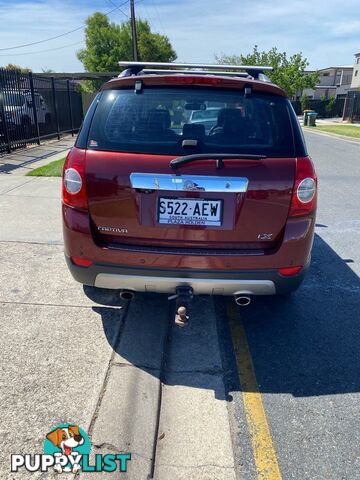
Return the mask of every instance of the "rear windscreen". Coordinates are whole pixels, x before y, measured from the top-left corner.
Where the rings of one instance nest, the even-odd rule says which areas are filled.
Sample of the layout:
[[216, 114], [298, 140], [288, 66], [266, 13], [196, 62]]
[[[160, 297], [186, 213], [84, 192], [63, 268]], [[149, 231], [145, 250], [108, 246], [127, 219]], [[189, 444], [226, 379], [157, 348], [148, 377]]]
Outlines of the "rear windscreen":
[[102, 93], [100, 101], [94, 115], [88, 138], [88, 148], [98, 150], [177, 155], [200, 152], [207, 153], [240, 153], [259, 154], [268, 156], [289, 157], [294, 156], [294, 143], [290, 115], [290, 105], [287, 98], [256, 93], [246, 96], [241, 92], [209, 89], [181, 88], [146, 88], [140, 93], [134, 93], [134, 90], [106, 90]]

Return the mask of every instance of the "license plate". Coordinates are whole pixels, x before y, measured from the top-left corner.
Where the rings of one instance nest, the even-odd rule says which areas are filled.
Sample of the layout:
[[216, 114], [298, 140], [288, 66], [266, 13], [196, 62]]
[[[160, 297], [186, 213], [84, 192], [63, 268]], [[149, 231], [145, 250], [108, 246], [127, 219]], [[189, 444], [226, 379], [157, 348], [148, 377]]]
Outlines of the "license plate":
[[221, 226], [222, 212], [222, 200], [191, 199], [183, 198], [180, 199], [160, 197], [158, 203], [158, 223], [163, 224], [193, 225], [214, 226]]

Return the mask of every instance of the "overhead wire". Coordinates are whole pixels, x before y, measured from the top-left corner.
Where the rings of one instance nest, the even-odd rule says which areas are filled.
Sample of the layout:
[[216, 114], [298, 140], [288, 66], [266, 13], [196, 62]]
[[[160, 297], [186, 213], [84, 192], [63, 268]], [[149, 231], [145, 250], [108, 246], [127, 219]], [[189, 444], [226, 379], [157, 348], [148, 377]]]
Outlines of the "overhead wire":
[[[11, 53], [11, 56], [18, 56], [31, 55], [41, 53], [46, 53], [63, 49], [72, 47], [84, 43], [84, 40], [83, 40], [70, 44], [52, 48], [50, 49], [42, 50], [31, 52]], [[52, 38], [36, 42], [31, 43], [16, 47], [10, 47], [9, 49], [21, 48], [25, 46], [28, 46], [41, 43], [52, 40], [56, 38], [59, 38], [66, 35], [74, 32], [85, 27], [82, 26], [75, 29], [65, 33]], [[126, 13], [122, 11], [120, 7], [125, 5], [130, 1], [128, 0], [127, 1], [106, 13], [104, 15], [108, 15], [119, 9], [121, 13], [122, 13], [129, 18], [129, 17]], [[6, 54], [0, 54], [0, 57], [8, 57], [10, 54], [8, 53]], [[9, 50], [6, 48], [0, 48], [0, 51]], [[141, 3], [145, 0], [140, 0], [136, 3]], [[110, 0], [113, 5], [116, 4]]]
[[155, 10], [158, 20], [159, 23], [162, 30], [162, 33], [166, 36], [167, 36], [163, 23], [160, 16], [158, 7], [157, 2], [156, 0], [153, 0], [153, 6]]
[[[84, 22], [82, 25], [74, 29], [52, 37], [34, 42], [19, 45], [10, 47], [0, 48], [0, 51], [12, 50], [25, 47], [39, 44], [54, 40], [65, 36], [80, 30], [84, 28], [85, 24]], [[105, 13], [105, 15], [109, 15], [115, 11], [118, 10], [129, 2], [129, 0], [126, 1], [115, 8]]]
[[[54, 51], [67, 48], [78, 45], [84, 43], [84, 40], [83, 40], [70, 44], [62, 46], [49, 49], [32, 52], [14, 53], [11, 54], [11, 56], [12, 56], [33, 55], [34, 54], [51, 52]], [[0, 57], [8, 57], [10, 54], [0, 54]]]
[[112, 4], [114, 7], [118, 7], [119, 11], [125, 16], [128, 18], [129, 18], [129, 15], [125, 12], [118, 6], [116, 5], [118, 4], [114, 4], [116, 3], [112, 1], [114, 0], [108, 0], [108, 2]]

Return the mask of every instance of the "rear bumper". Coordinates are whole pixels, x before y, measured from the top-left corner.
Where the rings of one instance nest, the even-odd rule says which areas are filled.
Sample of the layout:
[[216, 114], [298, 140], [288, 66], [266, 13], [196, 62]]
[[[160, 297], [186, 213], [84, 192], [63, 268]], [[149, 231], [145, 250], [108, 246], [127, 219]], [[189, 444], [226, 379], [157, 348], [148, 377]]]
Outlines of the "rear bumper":
[[[95, 243], [91, 231], [89, 214], [63, 205], [63, 227], [65, 252], [69, 268], [75, 280], [86, 285], [104, 288], [172, 293], [178, 285], [191, 285], [196, 293], [231, 295], [235, 293], [245, 293], [255, 295], [266, 295], [286, 293], [296, 289], [301, 283], [308, 268], [314, 232], [315, 214], [305, 218], [289, 219], [286, 225], [281, 245], [275, 253], [260, 255], [242, 254], [236, 255], [209, 255], [189, 253], [162, 252], [154, 247], [153, 251], [127, 248], [118, 248], [114, 249], [100, 246]], [[304, 265], [299, 274], [285, 277], [278, 273], [279, 268], [296, 266]], [[70, 260], [70, 256], [89, 259], [94, 263], [89, 267], [77, 266]]]
[[83, 267], [75, 265], [70, 258], [66, 256], [68, 267], [75, 280], [83, 284], [108, 289], [126, 289], [143, 292], [173, 293], [179, 285], [191, 286], [196, 294], [229, 295], [239, 294], [254, 295], [269, 295], [289, 293], [299, 287], [309, 266], [304, 267], [299, 274], [289, 277], [282, 276], [275, 270], [230, 271], [224, 272], [205, 270], [194, 270], [188, 271], [176, 270], [176, 277], [173, 270], [159, 269], [146, 269], [105, 264], [95, 264], [89, 267]]

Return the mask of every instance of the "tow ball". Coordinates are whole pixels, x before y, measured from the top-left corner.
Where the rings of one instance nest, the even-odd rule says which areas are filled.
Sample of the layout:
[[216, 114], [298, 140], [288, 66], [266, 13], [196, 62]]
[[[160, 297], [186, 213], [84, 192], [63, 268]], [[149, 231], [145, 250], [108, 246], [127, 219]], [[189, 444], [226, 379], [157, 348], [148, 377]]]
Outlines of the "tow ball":
[[188, 314], [194, 294], [192, 288], [188, 286], [177, 286], [175, 295], [168, 297], [169, 300], [176, 299], [176, 305], [175, 324], [181, 327], [185, 327], [188, 323], [190, 318]]

